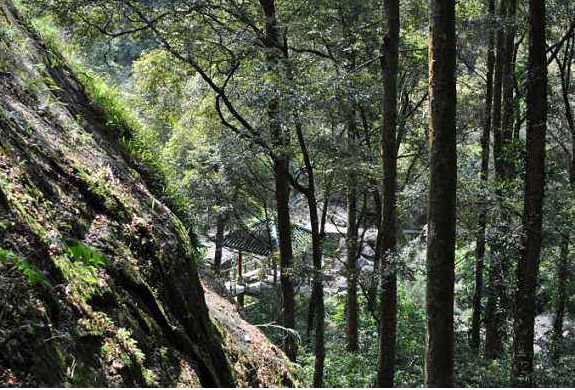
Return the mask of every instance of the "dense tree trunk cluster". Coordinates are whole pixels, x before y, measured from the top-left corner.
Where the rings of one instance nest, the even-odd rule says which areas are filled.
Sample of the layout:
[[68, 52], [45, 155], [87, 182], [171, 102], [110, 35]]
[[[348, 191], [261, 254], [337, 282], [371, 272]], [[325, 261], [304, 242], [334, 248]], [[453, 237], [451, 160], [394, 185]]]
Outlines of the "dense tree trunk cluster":
[[[479, 210], [475, 254], [476, 258], [475, 263], [475, 281], [474, 285], [472, 322], [470, 334], [470, 343], [471, 347], [477, 350], [480, 346], [480, 342], [483, 289], [486, 247], [486, 233], [488, 214], [488, 208], [484, 199], [478, 204]], [[490, 145], [492, 124], [493, 92], [493, 86], [495, 59], [495, 33], [492, 25], [488, 27], [487, 60], [486, 59], [487, 70], [486, 74], [485, 103], [483, 122], [483, 129], [481, 137], [481, 185], [487, 189], [489, 173]], [[495, 0], [489, 0], [488, 10], [491, 22], [495, 19]]]

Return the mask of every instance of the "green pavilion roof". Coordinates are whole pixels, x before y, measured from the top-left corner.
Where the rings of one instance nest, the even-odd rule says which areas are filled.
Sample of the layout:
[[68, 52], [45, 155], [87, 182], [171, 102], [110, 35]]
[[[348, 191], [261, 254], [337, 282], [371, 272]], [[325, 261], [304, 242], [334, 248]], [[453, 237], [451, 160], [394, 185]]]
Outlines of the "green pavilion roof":
[[[268, 256], [278, 248], [278, 242], [277, 223], [271, 219], [255, 223], [246, 229], [239, 229], [231, 232], [224, 238], [223, 247], [239, 251], [251, 253], [262, 256]], [[311, 245], [311, 233], [307, 228], [297, 225], [292, 225], [292, 243], [294, 253], [306, 251]]]

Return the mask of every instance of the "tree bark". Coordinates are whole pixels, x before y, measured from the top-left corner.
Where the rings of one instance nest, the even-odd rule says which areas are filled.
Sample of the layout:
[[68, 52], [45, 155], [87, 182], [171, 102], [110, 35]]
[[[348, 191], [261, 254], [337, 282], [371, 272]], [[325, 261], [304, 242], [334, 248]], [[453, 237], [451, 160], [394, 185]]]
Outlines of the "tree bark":
[[502, 137], [501, 121], [502, 113], [502, 87], [504, 75], [504, 65], [506, 62], [504, 46], [504, 38], [503, 27], [500, 22], [506, 18], [506, 8], [507, 0], [501, 0], [500, 4], [498, 29], [496, 35], [496, 54], [493, 87], [493, 111], [492, 115], [493, 143], [493, 148], [494, 166], [496, 178], [499, 179], [503, 177], [503, 157], [502, 146], [503, 142]]
[[428, 212], [426, 309], [427, 323], [425, 373], [426, 387], [453, 387], [453, 318], [455, 225], [457, 167], [456, 146], [456, 100], [455, 21], [455, 0], [430, 0], [429, 82], [430, 102], [430, 115], [429, 128], [431, 144], [430, 149], [430, 182]]
[[[572, 141], [571, 148], [571, 154], [567, 156], [569, 160], [569, 182], [571, 191], [575, 191], [575, 121], [571, 107], [569, 97], [569, 90], [571, 83], [571, 70], [575, 49], [575, 38], [571, 38], [566, 44], [564, 59], [561, 62], [558, 57], [556, 58], [560, 71], [562, 98], [564, 104], [565, 116], [570, 130]], [[566, 286], [569, 275], [569, 253], [570, 235], [567, 231], [562, 239], [560, 257], [556, 275], [557, 283], [557, 302], [555, 310], [554, 329], [554, 336], [557, 341], [562, 338], [566, 299]]]
[[[493, 76], [495, 60], [494, 46], [495, 44], [495, 33], [493, 27], [493, 21], [495, 17], [495, 0], [488, 0], [488, 5], [490, 20], [490, 25], [488, 31], [488, 42], [487, 65], [484, 120], [483, 130], [481, 140], [482, 153], [481, 158], [481, 177], [482, 188], [486, 188], [488, 183], [489, 173], [490, 140], [491, 132], [491, 113], [493, 104]], [[486, 248], [486, 236], [487, 216], [488, 212], [486, 204], [480, 201], [479, 207], [478, 226], [476, 238], [476, 244], [475, 281], [473, 299], [473, 311], [470, 335], [470, 346], [475, 349], [479, 349], [480, 343], [481, 315], [482, 311], [483, 282], [484, 264], [484, 260]]]
[[515, 79], [514, 75], [515, 65], [515, 47], [516, 25], [516, 18], [517, 0], [506, 0], [507, 4], [506, 9], [503, 50], [505, 51], [503, 69], [502, 92], [503, 108], [501, 122], [501, 134], [503, 151], [503, 173], [506, 180], [512, 179], [515, 173], [515, 166], [512, 147], [514, 122], [514, 91]]
[[[275, 185], [278, 228], [278, 236], [280, 256], [280, 277], [283, 301], [283, 326], [289, 329], [295, 329], [294, 288], [292, 278], [292, 261], [293, 255], [292, 251], [291, 228], [289, 206], [289, 196], [290, 192], [289, 183], [290, 174], [289, 169], [289, 157], [284, 150], [289, 143], [289, 137], [284, 133], [280, 122], [278, 93], [268, 101], [267, 114], [275, 151], [273, 166]], [[269, 72], [278, 72], [277, 67], [279, 60], [285, 53], [280, 43], [274, 0], [259, 0], [264, 14], [265, 30], [264, 43], [267, 49], [266, 58]], [[283, 348], [291, 362], [296, 360], [296, 347], [294, 335], [286, 331]]]
[[[322, 245], [323, 239], [320, 230], [320, 222], [317, 210], [317, 202], [315, 194], [315, 186], [311, 161], [305, 165], [308, 172], [308, 186], [303, 192], [308, 201], [312, 239], [313, 276], [312, 285], [312, 289], [308, 327], [310, 326], [309, 322], [313, 323], [314, 333], [314, 350], [315, 360], [314, 364], [313, 387], [318, 388], [323, 387], [323, 376], [325, 356], [325, 317], [322, 264]], [[298, 130], [298, 138], [301, 139], [300, 143], [307, 156], [307, 148], [303, 142], [303, 134]], [[309, 157], [304, 157], [304, 159], [309, 161]], [[309, 333], [311, 336], [311, 329], [308, 328]]]
[[382, 155], [382, 188], [383, 200], [380, 225], [381, 235], [381, 253], [382, 257], [380, 278], [381, 282], [378, 365], [377, 386], [382, 387], [394, 387], [396, 352], [397, 280], [395, 268], [395, 256], [397, 241], [396, 233], [397, 227], [396, 202], [397, 172], [397, 80], [399, 61], [399, 55], [398, 51], [400, 27], [399, 0], [383, 0], [383, 40], [381, 50], [381, 66], [383, 78], [382, 91], [382, 119], [383, 123], [380, 143]]
[[[487, 302], [485, 312], [486, 335], [485, 346], [485, 358], [492, 359], [499, 357], [503, 351], [503, 339], [505, 332], [506, 291], [505, 287], [506, 267], [502, 239], [498, 239], [491, 244], [493, 249], [488, 274], [488, 281]], [[493, 85], [493, 110], [492, 117], [494, 168], [496, 181], [500, 184], [504, 179], [504, 143], [502, 133], [502, 106], [503, 102], [502, 89], [506, 59], [506, 53], [504, 47], [504, 37], [503, 28], [500, 23], [496, 36], [496, 55]], [[507, 0], [501, 0], [500, 9], [500, 19], [505, 20], [507, 13]], [[502, 198], [501, 192], [497, 190], [498, 199]]]
[[322, 261], [322, 240], [319, 230], [319, 222], [317, 210], [317, 203], [314, 194], [308, 198], [308, 202], [310, 209], [310, 219], [312, 230], [312, 245], [314, 272], [312, 290], [312, 296], [314, 300], [315, 323], [314, 342], [314, 352], [315, 356], [313, 384], [315, 388], [323, 387], [323, 376], [325, 356], [324, 336], [325, 330], [324, 322], [325, 318], [323, 282]]
[[312, 288], [309, 305], [308, 306], [308, 312], [306, 326], [306, 336], [311, 337], [315, 324], [314, 325], [315, 319], [315, 306], [316, 296], [315, 298], [314, 293], [313, 286]]
[[[323, 231], [325, 222], [326, 206], [324, 206], [324, 210], [321, 221], [318, 212], [318, 206], [316, 192], [314, 171], [308, 148], [304, 138], [302, 123], [296, 108], [295, 116], [295, 125], [297, 137], [308, 178], [308, 186], [304, 187], [298, 183], [292, 178], [292, 183], [306, 198], [308, 202], [312, 240], [313, 276], [310, 309], [308, 317], [308, 334], [311, 333], [311, 328], [315, 327], [314, 342], [314, 353], [315, 357], [314, 368], [313, 383], [315, 388], [319, 388], [323, 387], [323, 376], [325, 356], [325, 344], [324, 340], [325, 332], [325, 316], [323, 282], [322, 258], [323, 256], [322, 249], [324, 237]], [[310, 327], [310, 322], [314, 325]]]
[[[283, 326], [289, 329], [295, 329], [294, 288], [292, 277], [292, 252], [291, 229], [289, 206], [289, 160], [285, 158], [276, 157], [274, 164], [274, 170], [276, 189], [276, 197], [278, 221], [278, 232], [280, 256], [280, 279], [282, 291], [283, 303]], [[286, 332], [284, 343], [284, 350], [291, 361], [296, 361], [296, 351], [295, 338], [291, 332]]]
[[511, 380], [513, 386], [533, 387], [533, 352], [536, 284], [541, 246], [541, 236], [545, 173], [545, 140], [547, 123], [547, 75], [545, 21], [545, 0], [530, 0], [530, 22], [527, 100], [527, 122], [526, 167], [523, 222], [524, 226], [523, 252], [517, 268], [516, 312], [514, 350]]
[[357, 214], [357, 171], [355, 167], [356, 161], [354, 161], [357, 155], [357, 142], [356, 137], [357, 131], [355, 107], [350, 103], [347, 114], [348, 127], [347, 131], [348, 151], [350, 158], [350, 166], [348, 175], [346, 192], [347, 208], [346, 258], [347, 290], [346, 313], [346, 323], [347, 351], [354, 353], [358, 351], [358, 306], [357, 295], [358, 283], [357, 260], [358, 237]]
[[[321, 245], [322, 255], [323, 257], [323, 245], [325, 238], [325, 225], [327, 217], [327, 213], [331, 188], [332, 177], [329, 177], [324, 193], [325, 199], [323, 203], [321, 215], [319, 222], [319, 238]], [[312, 293], [308, 309], [308, 314], [306, 331], [308, 336], [311, 336], [316, 321], [315, 316], [315, 302], [321, 300], [323, 309], [323, 280], [322, 283], [322, 295], [319, 297], [312, 287]], [[317, 208], [317, 198], [315, 194], [315, 183], [314, 184], [314, 201]], [[310, 169], [313, 173], [313, 167], [310, 160]], [[309, 160], [309, 153], [306, 146], [305, 149]], [[312, 248], [313, 246], [313, 231], [312, 233]], [[315, 181], [313, 177], [309, 180]], [[319, 262], [321, 271], [322, 265]], [[318, 268], [314, 266], [314, 268]], [[309, 206], [309, 199], [308, 204]]]
[[[501, 78], [501, 103], [502, 109], [497, 131], [499, 135], [499, 146], [498, 151], [499, 169], [496, 169], [496, 176], [499, 186], [497, 192], [500, 204], [503, 204], [505, 195], [500, 186], [513, 181], [516, 174], [516, 168], [513, 143], [514, 119], [515, 55], [516, 18], [517, 0], [503, 0], [505, 4], [502, 4], [503, 36], [501, 62], [502, 69]], [[494, 257], [495, 264], [493, 276], [494, 293], [489, 312], [495, 314], [490, 317], [489, 342], [486, 342], [486, 357], [491, 358], [500, 357], [503, 352], [503, 341], [507, 332], [506, 322], [510, 306], [508, 297], [509, 293], [508, 282], [509, 269], [512, 258], [509, 252], [508, 246], [503, 235], [494, 246], [496, 253]], [[512, 225], [512, 216], [506, 208], [501, 208], [500, 213], [500, 230], [507, 229]]]

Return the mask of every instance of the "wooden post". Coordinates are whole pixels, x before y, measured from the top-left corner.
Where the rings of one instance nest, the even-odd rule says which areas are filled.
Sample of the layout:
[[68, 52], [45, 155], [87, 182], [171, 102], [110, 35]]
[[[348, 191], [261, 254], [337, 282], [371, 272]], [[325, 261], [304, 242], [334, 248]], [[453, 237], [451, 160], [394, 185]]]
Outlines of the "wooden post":
[[242, 253], [240, 250], [238, 257], [238, 280], [241, 280], [242, 276]]
[[[238, 255], [238, 273], [237, 277], [238, 283], [242, 283], [243, 274], [242, 269], [243, 271], [242, 256], [242, 252], [240, 251]], [[239, 308], [243, 309], [244, 305], [244, 293], [240, 293], [237, 297], [237, 304]], [[245, 284], [244, 286], [244, 292], [245, 290]]]
[[273, 274], [273, 283], [275, 287], [277, 284], [277, 260], [273, 254], [272, 255], [271, 260], [272, 258]]

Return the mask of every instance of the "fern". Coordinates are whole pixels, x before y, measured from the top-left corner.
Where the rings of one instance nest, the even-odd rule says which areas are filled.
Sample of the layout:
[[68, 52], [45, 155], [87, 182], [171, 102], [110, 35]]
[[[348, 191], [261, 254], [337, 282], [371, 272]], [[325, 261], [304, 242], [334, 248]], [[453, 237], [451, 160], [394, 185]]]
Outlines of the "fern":
[[72, 239], [67, 239], [63, 240], [58, 240], [64, 251], [63, 255], [55, 259], [58, 265], [66, 278], [70, 283], [72, 290], [82, 298], [86, 300], [95, 295], [101, 294], [98, 284], [98, 269], [108, 265], [107, 259], [100, 253], [86, 245]]
[[28, 262], [28, 260], [13, 253], [13, 252], [0, 248], [0, 262], [11, 266], [25, 276], [29, 283], [33, 285], [41, 284], [47, 287], [51, 286], [43, 274], [34, 266]]

